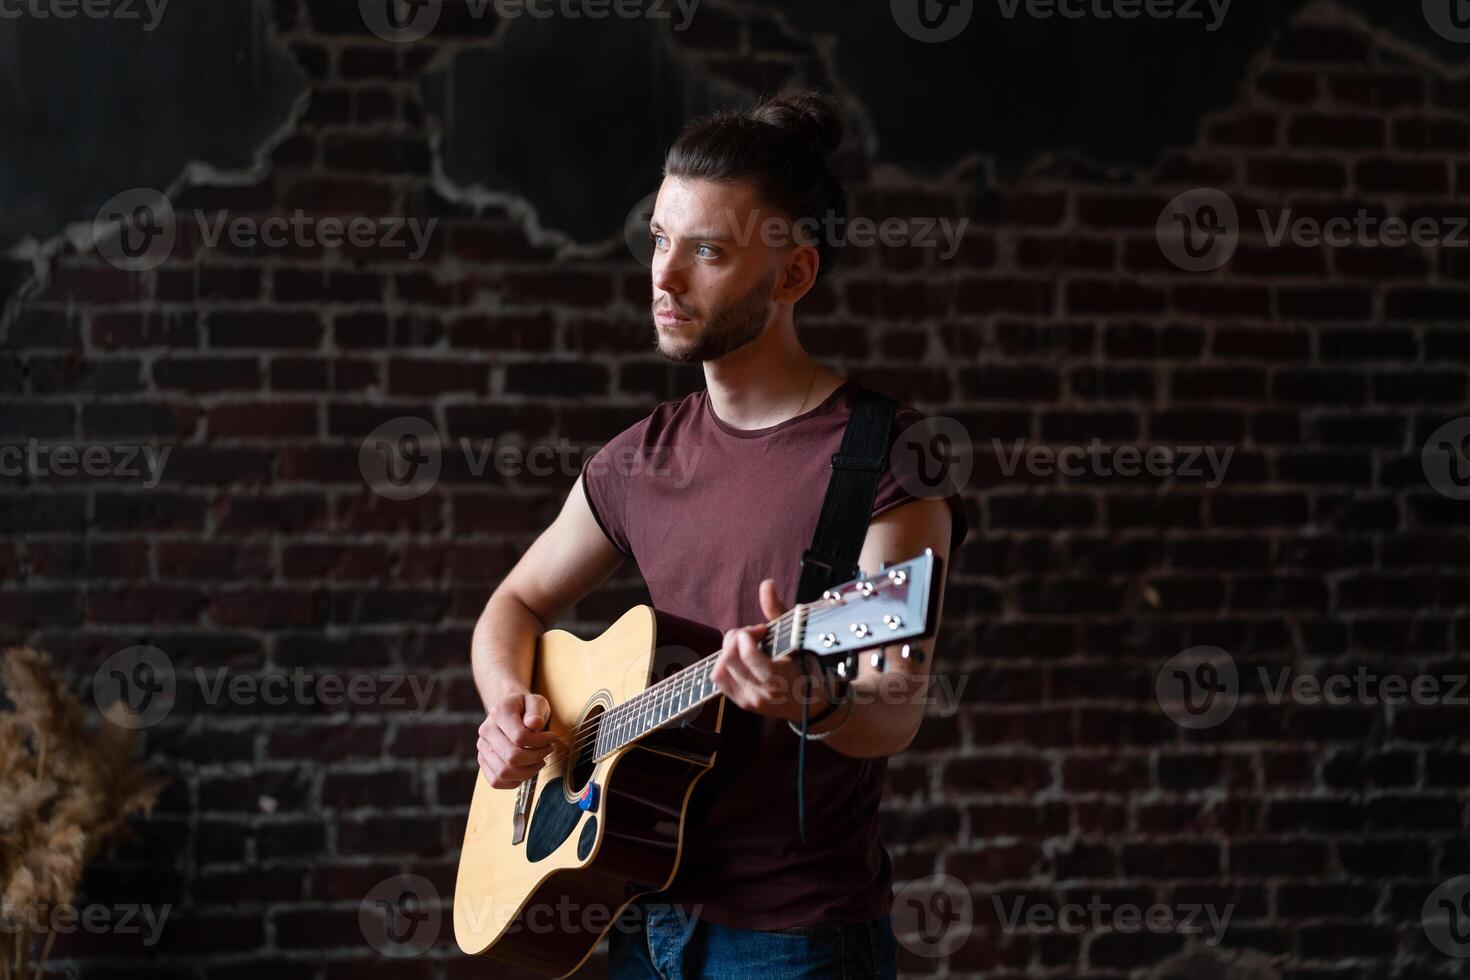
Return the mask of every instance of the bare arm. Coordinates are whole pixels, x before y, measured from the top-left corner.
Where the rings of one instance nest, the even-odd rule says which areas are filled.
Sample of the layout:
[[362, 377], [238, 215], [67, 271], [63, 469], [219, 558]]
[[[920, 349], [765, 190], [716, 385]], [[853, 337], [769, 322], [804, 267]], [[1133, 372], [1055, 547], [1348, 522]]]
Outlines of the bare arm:
[[501, 694], [527, 691], [531, 678], [535, 645], [540, 635], [594, 588], [603, 583], [620, 565], [625, 557], [611, 545], [591, 512], [579, 476], [555, 521], [541, 533], [495, 590], [476, 624], [472, 642], [472, 668], [481, 699], [487, 704]]
[[[873, 666], [868, 653], [859, 658], [859, 673], [849, 686], [851, 707], [842, 707], [809, 728], [812, 733], [832, 732], [826, 745], [850, 757], [880, 757], [898, 754], [910, 744], [922, 720], [934, 640], [910, 642], [911, 650], [922, 651], [923, 656], [900, 657], [903, 644], [885, 646], [886, 672]], [[761, 624], [727, 631], [721, 655], [710, 675], [718, 687], [744, 709], [790, 721], [799, 720], [802, 697], [791, 697], [803, 675], [799, 661], [791, 656], [771, 660], [755, 646], [767, 627]], [[860, 555], [860, 567], [874, 575], [881, 564], [903, 561], [931, 548], [947, 567], [952, 518], [947, 504], [941, 500], [915, 500], [891, 509], [870, 523]], [[787, 609], [776, 594], [774, 580], [767, 579], [760, 584], [760, 602], [763, 614], [772, 620]], [[944, 584], [942, 577], [934, 627], [937, 634]]]
[[488, 715], [480, 730], [479, 750], [481, 766], [498, 789], [516, 785], [538, 770], [550, 735], [539, 731], [547, 717], [543, 699], [529, 694], [536, 643], [543, 632], [577, 602], [603, 582], [620, 566], [625, 557], [610, 543], [591, 512], [579, 476], [555, 521], [538, 537], [492, 594], [478, 621], [472, 638], [471, 661], [476, 686]]
[[885, 669], [880, 671], [865, 653], [859, 660], [859, 675], [851, 684], [854, 706], [845, 723], [833, 716], [811, 730], [817, 732], [837, 726], [826, 745], [844, 754], [858, 758], [895, 755], [910, 745], [925, 715], [927, 689], [947, 579], [952, 517], [945, 500], [915, 500], [886, 512], [871, 523], [860, 555], [859, 566], [873, 574], [883, 562], [898, 562], [921, 553], [928, 546], [943, 562], [943, 574], [937, 584], [941, 594], [936, 610], [934, 632], [930, 639], [910, 642], [911, 649], [922, 651], [923, 657], [901, 658], [902, 643], [884, 647]]

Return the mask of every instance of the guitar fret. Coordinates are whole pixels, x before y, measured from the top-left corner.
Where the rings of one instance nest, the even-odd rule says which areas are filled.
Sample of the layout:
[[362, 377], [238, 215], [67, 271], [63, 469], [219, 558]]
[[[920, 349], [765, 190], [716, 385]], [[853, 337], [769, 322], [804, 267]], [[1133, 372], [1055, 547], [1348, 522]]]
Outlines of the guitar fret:
[[[719, 693], [710, 675], [717, 657], [711, 656], [685, 669], [657, 688], [647, 689], [605, 713], [596, 738], [597, 754], [601, 756], [631, 743], [660, 726], [694, 708]], [[789, 645], [794, 629], [794, 622], [783, 622], [776, 627], [773, 650], [780, 652]]]

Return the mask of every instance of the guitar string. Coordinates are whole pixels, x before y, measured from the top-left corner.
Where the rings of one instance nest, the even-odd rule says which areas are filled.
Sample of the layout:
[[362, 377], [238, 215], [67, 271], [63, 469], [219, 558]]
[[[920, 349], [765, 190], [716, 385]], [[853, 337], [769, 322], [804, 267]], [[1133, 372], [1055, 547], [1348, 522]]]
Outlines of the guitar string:
[[[656, 696], [644, 707], [632, 717], [640, 717], [648, 707], [662, 708], [693, 688], [688, 685], [687, 678], [692, 675], [693, 666], [651, 686], [620, 705], [613, 710], [632, 704], [636, 699], [653, 692]], [[575, 734], [580, 736], [576, 748], [578, 752], [597, 737], [603, 722], [608, 716], [608, 712], [602, 712], [567, 733], [567, 738]], [[827, 614], [852, 604], [849, 598], [811, 611], [814, 615]], [[874, 594], [888, 587], [889, 579], [875, 583]], [[548, 748], [554, 745], [565, 744], [565, 738], [559, 737], [557, 741], [549, 744]], [[659, 724], [666, 724], [669, 718]], [[861, 594], [851, 593], [855, 597]]]
[[[687, 683], [695, 668], [707, 662], [709, 658], [705, 658], [698, 663], [653, 685], [613, 709], [619, 710], [633, 704], [646, 695], [655, 695], [633, 717], [639, 717], [650, 707], [661, 708], [673, 702], [681, 695], [693, 688]], [[567, 737], [574, 735], [584, 735], [576, 748], [584, 747], [589, 738], [595, 738], [604, 720], [609, 716], [609, 712], [603, 712], [567, 733]], [[817, 615], [828, 615], [836, 610], [853, 604], [849, 598], [839, 602], [811, 609], [808, 626]], [[875, 584], [874, 594], [890, 586], [888, 579]], [[794, 614], [794, 610], [778, 618], [785, 618]], [[558, 738], [558, 742], [565, 742], [565, 738]], [[858, 597], [858, 592], [850, 594]], [[771, 634], [762, 640], [771, 638]]]
[[[548, 743], [546, 749], [575, 747], [578, 752], [584, 747], [589, 738], [595, 738], [602, 724], [612, 711], [623, 710], [646, 699], [649, 707], [668, 702], [661, 697], [671, 683], [682, 677], [687, 683], [687, 675], [692, 676], [691, 671], [707, 660], [707, 656], [690, 667], [690, 671], [681, 671], [644, 689], [623, 702], [606, 711], [601, 712]], [[798, 608], [793, 608], [765, 624], [769, 628], [762, 642], [773, 636], [772, 626], [778, 630], [789, 621], [793, 621]], [[570, 740], [577, 740], [574, 747]], [[650, 700], [646, 697], [650, 695], [655, 695]], [[554, 763], [548, 762], [544, 768]]]
[[[693, 669], [706, 662], [706, 658], [696, 664], [646, 688], [626, 701], [610, 710], [623, 709], [647, 697], [647, 701], [632, 717], [637, 718], [650, 708], [662, 709], [684, 694], [694, 690], [688, 679], [693, 676]], [[567, 748], [566, 752], [556, 751], [538, 772], [546, 772], [563, 759], [580, 754], [581, 750], [596, 740], [611, 711], [603, 711], [547, 745], [546, 749]], [[829, 614], [853, 604], [852, 598], [870, 598], [855, 591], [839, 602], [809, 610], [808, 627], [818, 614]], [[874, 595], [892, 586], [890, 580], [885, 578], [875, 582]], [[796, 608], [765, 625], [778, 625], [788, 619], [794, 619]], [[764, 639], [774, 639], [774, 634], [769, 631]], [[690, 710], [700, 705], [690, 704]], [[659, 724], [666, 724], [670, 718]]]

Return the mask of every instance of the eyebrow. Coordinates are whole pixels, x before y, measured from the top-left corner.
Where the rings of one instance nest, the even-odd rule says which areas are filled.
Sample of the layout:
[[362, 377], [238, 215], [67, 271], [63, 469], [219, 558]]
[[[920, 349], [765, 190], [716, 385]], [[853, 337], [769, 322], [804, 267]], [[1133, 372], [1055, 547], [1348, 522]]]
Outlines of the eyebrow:
[[[731, 237], [722, 233], [711, 230], [696, 230], [683, 236], [684, 238], [725, 243], [733, 241]], [[660, 223], [656, 221], [650, 221], [650, 230], [664, 230]]]

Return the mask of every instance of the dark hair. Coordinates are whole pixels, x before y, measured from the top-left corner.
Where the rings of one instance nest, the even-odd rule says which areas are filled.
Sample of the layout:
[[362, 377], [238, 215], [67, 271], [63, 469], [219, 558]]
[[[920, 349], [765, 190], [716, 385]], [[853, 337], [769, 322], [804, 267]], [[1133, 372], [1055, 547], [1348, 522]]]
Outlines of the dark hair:
[[[844, 128], [836, 101], [818, 92], [804, 91], [769, 98], [747, 110], [723, 110], [689, 124], [666, 153], [664, 176], [725, 182], [750, 181], [759, 198], [793, 220], [814, 219], [824, 224], [829, 214], [838, 224], [847, 221], [846, 189], [829, 168], [827, 160], [841, 142]], [[820, 259], [819, 276], [836, 266], [837, 254], [829, 238], [819, 231], [814, 242]]]

